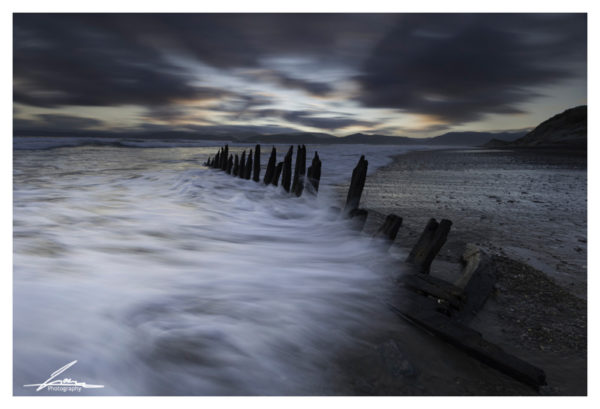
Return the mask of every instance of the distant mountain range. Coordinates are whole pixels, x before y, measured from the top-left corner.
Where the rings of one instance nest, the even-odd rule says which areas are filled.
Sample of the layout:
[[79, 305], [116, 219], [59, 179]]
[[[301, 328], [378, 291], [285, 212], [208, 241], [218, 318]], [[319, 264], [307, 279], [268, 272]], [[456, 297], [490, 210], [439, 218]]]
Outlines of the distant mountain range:
[[492, 139], [507, 141], [512, 141], [525, 135], [526, 131], [502, 132], [451, 132], [430, 138], [412, 138], [408, 137], [357, 133], [342, 137], [338, 137], [324, 133], [310, 133], [302, 132], [265, 135], [255, 134], [238, 134], [220, 135], [202, 134], [189, 131], [153, 132], [124, 133], [120, 132], [82, 131], [51, 131], [29, 130], [14, 130], [14, 136], [81, 137], [95, 137], [161, 139], [210, 140], [232, 141], [242, 143], [285, 144], [353, 144], [407, 145], [479, 146]]
[[569, 109], [543, 122], [531, 131], [522, 137], [512, 141], [493, 139], [484, 145], [485, 147], [496, 148], [563, 148], [575, 150], [583, 150], [587, 149], [587, 106], [585, 105]]
[[543, 122], [531, 131], [477, 132], [450, 132], [431, 138], [412, 138], [408, 137], [357, 133], [342, 137], [338, 137], [325, 133], [311, 133], [301, 132], [264, 135], [254, 133], [237, 133], [213, 135], [209, 133], [198, 133], [190, 131], [137, 132], [65, 131], [15, 130], [14, 136], [60, 136], [125, 138], [130, 139], [173, 139], [196, 140], [216, 140], [243, 143], [284, 144], [360, 144], [462, 146], [482, 146], [490, 148], [521, 148], [544, 147], [548, 148], [565, 147], [572, 149], [587, 149], [587, 106], [579, 106], [565, 111]]

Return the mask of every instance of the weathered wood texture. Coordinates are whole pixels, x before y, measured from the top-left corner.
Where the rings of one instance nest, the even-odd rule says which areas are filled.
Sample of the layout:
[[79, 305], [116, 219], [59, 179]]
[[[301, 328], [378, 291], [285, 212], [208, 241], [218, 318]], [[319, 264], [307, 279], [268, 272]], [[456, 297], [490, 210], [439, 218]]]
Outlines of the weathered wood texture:
[[244, 173], [244, 179], [248, 180], [251, 178], [252, 168], [253, 159], [252, 158], [252, 151], [251, 149], [247, 157]]
[[321, 172], [321, 161], [319, 157], [317, 152], [315, 150], [315, 154], [312, 160], [312, 162], [307, 171], [307, 182], [306, 187], [309, 192], [314, 193], [318, 192], [320, 182]]
[[260, 156], [261, 152], [259, 143], [255, 147], [254, 156], [253, 171], [253, 175], [252, 179], [256, 182], [259, 182], [260, 178]]
[[447, 317], [433, 310], [420, 306], [406, 307], [398, 305], [390, 305], [390, 308], [407, 321], [425, 330], [444, 341], [462, 350], [471, 356], [492, 367], [536, 389], [546, 384], [546, 377], [543, 370], [517, 357], [506, 352], [498, 346], [484, 339], [480, 333], [459, 323], [454, 322]]
[[230, 154], [228, 159], [227, 164], [226, 172], [229, 174], [231, 174], [232, 169], [233, 165], [233, 155]]
[[246, 154], [245, 150], [244, 150], [241, 155], [240, 159], [238, 175], [237, 176], [241, 178], [244, 178], [245, 176], [246, 156]]
[[390, 246], [394, 241], [401, 226], [403, 221], [402, 217], [393, 214], [389, 214], [384, 222], [374, 234], [373, 237], [376, 238], [382, 238], [388, 241]]
[[368, 211], [365, 209], [354, 209], [348, 214], [351, 219], [351, 225], [354, 230], [360, 231], [364, 228], [368, 215]]
[[278, 186], [279, 181], [282, 171], [284, 163], [283, 162], [279, 162], [276, 167], [275, 170], [271, 183], [275, 186]]
[[238, 154], [235, 154], [234, 161], [233, 169], [232, 172], [233, 176], [238, 176], [239, 172], [239, 159]]
[[406, 261], [408, 263], [415, 265], [419, 272], [426, 274], [429, 273], [431, 264], [435, 257], [442, 247], [446, 240], [452, 224], [451, 220], [443, 219], [439, 223], [433, 218], [429, 220], [429, 221], [419, 239], [411, 251]]
[[281, 184], [284, 189], [288, 192], [290, 191], [292, 174], [292, 170], [291, 167], [293, 151], [293, 146], [290, 147], [284, 158], [283, 165], [281, 180]]
[[304, 181], [306, 170], [306, 149], [305, 145], [299, 145], [297, 151], [294, 176], [291, 190], [297, 197], [301, 196], [304, 189]]
[[462, 289], [455, 286], [443, 280], [427, 274], [415, 273], [417, 274], [407, 274], [402, 276], [399, 281], [403, 285], [407, 288], [412, 290], [434, 298], [443, 300], [449, 304], [455, 310], [461, 310], [464, 306], [466, 300], [464, 295]]
[[368, 161], [366, 161], [363, 154], [353, 171], [350, 185], [347, 196], [346, 203], [344, 209], [344, 213], [347, 217], [351, 211], [359, 207], [360, 200], [366, 179], [368, 165]]
[[222, 170], [226, 170], [227, 166], [227, 162], [229, 157], [229, 149], [227, 144], [226, 144], [223, 150], [222, 155], [220, 161], [219, 168]]
[[268, 162], [263, 181], [265, 185], [267, 185], [271, 184], [273, 178], [275, 173], [276, 163], [276, 151], [275, 147], [272, 147], [272, 149]]
[[497, 281], [496, 269], [491, 258], [480, 250], [474, 244], [468, 244], [461, 258], [463, 265], [462, 276], [455, 283], [456, 287], [462, 288], [466, 301], [461, 313], [456, 315], [456, 319], [466, 324], [475, 317], [478, 312], [482, 309], [485, 303], [494, 290], [495, 285]]

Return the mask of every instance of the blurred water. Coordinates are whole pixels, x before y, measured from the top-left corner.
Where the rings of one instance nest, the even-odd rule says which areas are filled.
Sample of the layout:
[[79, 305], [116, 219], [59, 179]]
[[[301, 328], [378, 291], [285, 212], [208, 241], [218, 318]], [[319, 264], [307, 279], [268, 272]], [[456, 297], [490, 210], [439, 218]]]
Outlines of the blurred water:
[[[415, 147], [366, 146], [309, 146], [308, 159], [316, 148], [323, 161], [321, 189], [317, 197], [291, 198], [279, 188], [234, 178], [202, 166], [208, 155], [216, 153], [215, 143], [192, 141], [176, 147], [160, 141], [137, 141], [137, 148], [63, 138], [14, 138], [14, 394], [44, 394], [22, 385], [44, 381], [53, 371], [73, 360], [79, 361], [64, 375], [89, 384], [105, 385], [102, 389], [86, 389], [84, 394], [228, 394], [327, 394], [336, 392], [330, 381], [334, 352], [361, 342], [359, 332], [385, 309], [380, 300], [389, 286], [385, 262], [388, 254], [354, 232], [329, 209], [340, 202], [333, 185], [348, 184], [351, 172], [361, 153], [370, 161], [370, 172], [390, 161], [390, 156]], [[271, 148], [263, 146], [263, 167]], [[279, 147], [278, 161], [287, 147]], [[235, 153], [249, 147], [232, 147]]]

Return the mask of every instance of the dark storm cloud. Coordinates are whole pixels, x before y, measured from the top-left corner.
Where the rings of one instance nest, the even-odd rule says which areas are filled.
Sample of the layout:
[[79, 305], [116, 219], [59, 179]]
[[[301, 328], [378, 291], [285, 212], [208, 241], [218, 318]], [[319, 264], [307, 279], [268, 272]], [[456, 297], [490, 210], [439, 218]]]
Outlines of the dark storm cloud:
[[[517, 113], [522, 111], [522, 104], [543, 93], [545, 88], [586, 72], [586, 16], [580, 14], [279, 14], [14, 14], [14, 101], [30, 106], [56, 108], [68, 105], [89, 106], [116, 106], [130, 104], [146, 107], [151, 118], [173, 121], [189, 112], [176, 106], [179, 101], [216, 100], [210, 110], [238, 114], [234, 119], [243, 119], [258, 106], [273, 106], [274, 88], [301, 90], [311, 96], [331, 96], [336, 85], [352, 74], [359, 87], [355, 99], [363, 106], [395, 109], [406, 112], [433, 116], [448, 125], [477, 120], [488, 113]], [[353, 125], [370, 126], [374, 123], [332, 114], [327, 119], [306, 111], [279, 111], [275, 116], [262, 109], [264, 118], [273, 117], [297, 124], [331, 130]], [[237, 76], [238, 81], [265, 85], [265, 97], [243, 95], [234, 90], [198, 86], [210, 82], [211, 70], [194, 72], [199, 63], [215, 68], [217, 72]], [[340, 75], [321, 79], [318, 75], [325, 66]]]
[[35, 129], [42, 128], [46, 130], [60, 130], [85, 129], [102, 126], [103, 122], [94, 118], [57, 114], [37, 114], [35, 120], [19, 119], [13, 119], [13, 128], [21, 130], [26, 129]]
[[[193, 79], [190, 74], [167, 59], [166, 55], [192, 56], [202, 63], [219, 68], [259, 67], [264, 58], [274, 55], [318, 55], [322, 58], [337, 54], [330, 52], [334, 46], [349, 54], [361, 47], [361, 41], [349, 41], [355, 36], [369, 37], [370, 24], [373, 19], [388, 20], [387, 16], [330, 15], [198, 14], [14, 14], [14, 101], [25, 104], [44, 107], [71, 105], [111, 105], [134, 104], [146, 105], [161, 104], [183, 99], [209, 98], [214, 94], [190, 85]], [[284, 87], [304, 90], [315, 95], [324, 95], [331, 90], [327, 84], [301, 80], [273, 71], [269, 78]], [[335, 41], [341, 33], [348, 33], [348, 41], [339, 44]]]
[[244, 119], [269, 118], [277, 118], [282, 119], [288, 122], [310, 127], [318, 128], [332, 131], [351, 126], [373, 126], [374, 122], [363, 121], [340, 116], [324, 117], [320, 117], [314, 116], [315, 112], [309, 111], [291, 111], [272, 109], [257, 110], [249, 111], [240, 116]]
[[373, 107], [396, 108], [412, 113], [431, 115], [448, 122], [457, 123], [476, 120], [489, 113], [521, 113], [519, 104], [540, 95], [534, 88], [552, 85], [566, 79], [585, 74], [587, 17], [583, 14], [417, 14], [405, 15], [375, 48], [364, 63], [363, 74], [357, 77], [362, 89], [358, 99], [366, 106]]
[[190, 86], [192, 78], [189, 74], [167, 62], [158, 50], [132, 36], [131, 27], [126, 26], [126, 22], [108, 15], [96, 14], [76, 15], [31, 15], [15, 14], [14, 22], [14, 101], [34, 106], [49, 107], [68, 105], [101, 106], [130, 104], [149, 105], [169, 103], [179, 100], [216, 98], [227, 92], [213, 89]]

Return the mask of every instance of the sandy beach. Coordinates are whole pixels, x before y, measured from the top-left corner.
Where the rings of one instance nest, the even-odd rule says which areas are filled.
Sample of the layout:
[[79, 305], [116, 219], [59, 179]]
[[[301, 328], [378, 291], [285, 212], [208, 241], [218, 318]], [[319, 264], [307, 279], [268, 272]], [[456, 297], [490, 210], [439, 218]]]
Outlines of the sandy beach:
[[[370, 211], [365, 233], [369, 234], [379, 226], [386, 214], [395, 213], [405, 219], [390, 253], [399, 259], [404, 259], [430, 217], [447, 218], [454, 222], [448, 241], [432, 265], [432, 275], [454, 282], [460, 272], [459, 258], [466, 243], [475, 243], [493, 258], [499, 278], [494, 292], [471, 326], [507, 351], [523, 358], [545, 370], [549, 385], [539, 393], [555, 395], [586, 395], [587, 345], [586, 265], [587, 249], [587, 184], [586, 161], [584, 157], [566, 154], [456, 149], [412, 152], [397, 156], [392, 164], [380, 169], [367, 179], [361, 205]], [[478, 393], [495, 394], [483, 386]], [[502, 388], [497, 394], [512, 393]], [[516, 388], [512, 394], [524, 394]], [[474, 393], [467, 389], [464, 394]]]

